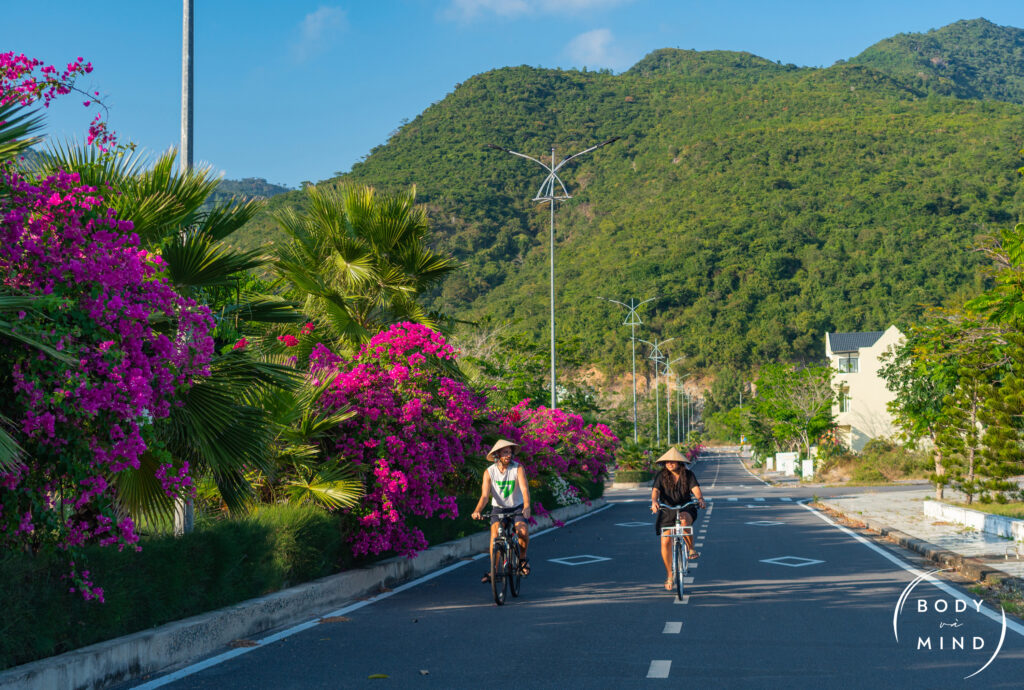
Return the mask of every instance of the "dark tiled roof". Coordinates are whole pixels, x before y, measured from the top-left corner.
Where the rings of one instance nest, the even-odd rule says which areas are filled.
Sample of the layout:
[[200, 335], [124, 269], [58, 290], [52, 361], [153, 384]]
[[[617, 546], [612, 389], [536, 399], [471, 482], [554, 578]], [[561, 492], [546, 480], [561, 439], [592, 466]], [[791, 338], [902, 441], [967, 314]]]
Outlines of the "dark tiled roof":
[[829, 333], [828, 336], [832, 352], [853, 352], [863, 348], [872, 347], [884, 333], [884, 331], [874, 331], [870, 332], [836, 333]]

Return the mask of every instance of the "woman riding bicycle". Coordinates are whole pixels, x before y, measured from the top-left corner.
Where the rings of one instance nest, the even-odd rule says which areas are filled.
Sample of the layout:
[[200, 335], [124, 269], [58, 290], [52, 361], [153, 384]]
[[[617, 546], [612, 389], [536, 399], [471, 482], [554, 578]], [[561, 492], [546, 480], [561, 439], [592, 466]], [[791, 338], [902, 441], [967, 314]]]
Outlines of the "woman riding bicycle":
[[[671, 527], [674, 523], [678, 511], [683, 525], [692, 525], [697, 518], [697, 508], [692, 505], [680, 511], [666, 509], [659, 506], [659, 502], [671, 505], [683, 505], [691, 500], [691, 495], [698, 500], [701, 510], [706, 506], [696, 475], [683, 464], [692, 462], [673, 447], [655, 462], [663, 466], [653, 482], [651, 511], [658, 514], [656, 522], [656, 532], [661, 538], [661, 553], [667, 574], [665, 589], [670, 591], [673, 586], [672, 559], [671, 553], [672, 543], [671, 537], [662, 535], [662, 528]], [[694, 560], [700, 556], [694, 549], [692, 534], [684, 537], [689, 559]]]
[[[473, 519], [480, 519], [480, 513], [488, 498], [492, 498], [490, 555], [493, 561], [493, 544], [498, 532], [499, 524], [502, 516], [512, 516], [515, 524], [515, 530], [521, 547], [520, 570], [521, 575], [529, 575], [530, 568], [526, 555], [529, 539], [529, 534], [526, 522], [531, 513], [529, 489], [525, 473], [521, 465], [513, 461], [513, 451], [519, 445], [506, 440], [498, 440], [486, 457], [493, 462], [483, 474], [481, 496], [472, 514]], [[490, 573], [485, 573], [482, 582], [490, 582]]]

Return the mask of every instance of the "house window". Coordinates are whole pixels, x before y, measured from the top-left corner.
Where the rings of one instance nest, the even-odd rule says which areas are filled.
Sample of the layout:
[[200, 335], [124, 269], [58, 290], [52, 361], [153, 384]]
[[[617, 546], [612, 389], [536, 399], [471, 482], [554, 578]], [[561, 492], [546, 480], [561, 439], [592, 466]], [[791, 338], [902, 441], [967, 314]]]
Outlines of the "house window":
[[840, 355], [838, 359], [838, 371], [841, 373], [857, 373], [859, 370], [858, 359], [858, 355], [854, 354], [850, 354], [846, 355]]
[[845, 386], [839, 389], [838, 394], [839, 412], [850, 412], [852, 399], [849, 393], [849, 388]]

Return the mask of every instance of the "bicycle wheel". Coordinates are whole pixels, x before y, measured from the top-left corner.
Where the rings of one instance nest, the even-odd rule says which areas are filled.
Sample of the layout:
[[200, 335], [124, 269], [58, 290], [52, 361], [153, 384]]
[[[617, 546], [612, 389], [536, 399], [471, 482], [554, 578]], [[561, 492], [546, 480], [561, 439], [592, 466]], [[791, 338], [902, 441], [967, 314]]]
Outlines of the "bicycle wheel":
[[508, 561], [506, 551], [506, 547], [504, 543], [499, 542], [494, 544], [493, 558], [491, 564], [491, 577], [492, 591], [496, 605], [504, 605], [508, 583], [507, 573]]
[[521, 575], [520, 568], [521, 564], [520, 557], [520, 547], [517, 541], [511, 547], [509, 553], [508, 565], [509, 569], [509, 579], [510, 591], [513, 597], [518, 597], [520, 592], [521, 582]]
[[681, 602], [684, 592], [684, 579], [687, 569], [686, 553], [683, 547], [682, 539], [677, 539], [674, 546], [675, 554], [673, 559], [676, 566], [675, 572], [677, 596]]

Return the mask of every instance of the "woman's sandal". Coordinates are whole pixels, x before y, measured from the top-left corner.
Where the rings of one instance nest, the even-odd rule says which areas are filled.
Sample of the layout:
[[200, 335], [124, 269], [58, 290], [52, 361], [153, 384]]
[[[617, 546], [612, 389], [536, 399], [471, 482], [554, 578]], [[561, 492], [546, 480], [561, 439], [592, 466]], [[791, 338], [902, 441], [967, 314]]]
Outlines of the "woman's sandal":
[[528, 576], [530, 573], [530, 565], [528, 559], [523, 558], [520, 563], [519, 571], [522, 576]]
[[666, 578], [664, 585], [665, 590], [670, 591], [674, 588], [674, 577], [670, 576]]
[[699, 552], [693, 550], [689, 552], [688, 553], [687, 558], [690, 560], [697, 560], [700, 556]]
[[489, 572], [485, 572], [482, 578], [481, 579], [481, 583], [486, 584], [490, 583], [491, 581], [491, 577]]

